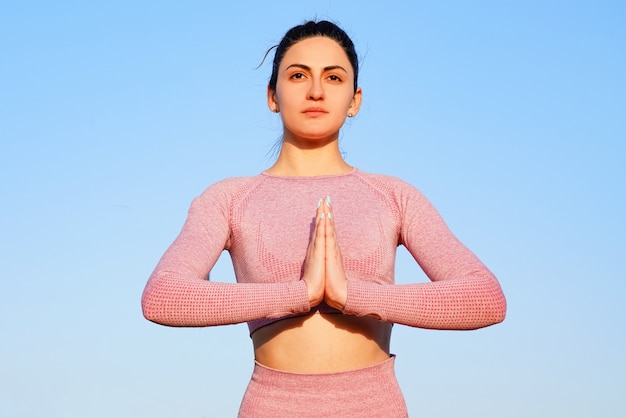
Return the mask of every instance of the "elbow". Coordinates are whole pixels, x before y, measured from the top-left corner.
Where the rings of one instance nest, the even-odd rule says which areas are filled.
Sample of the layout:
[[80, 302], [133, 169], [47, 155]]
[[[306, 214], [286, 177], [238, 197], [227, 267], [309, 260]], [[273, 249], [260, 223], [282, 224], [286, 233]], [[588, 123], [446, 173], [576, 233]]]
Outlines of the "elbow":
[[142, 303], [142, 313], [145, 319], [151, 322], [158, 323], [160, 323], [158, 316], [155, 314], [154, 310]]
[[153, 323], [160, 325], [172, 327], [182, 326], [177, 323], [171, 317], [167, 315], [165, 311], [156, 304], [142, 301], [142, 312], [145, 319]]
[[492, 284], [489, 289], [486, 296], [487, 304], [487, 326], [498, 324], [504, 321], [506, 317], [507, 307], [506, 299], [502, 290], [497, 280], [493, 279]]
[[151, 322], [159, 324], [163, 324], [163, 319], [161, 314], [160, 316], [159, 310], [153, 300], [153, 299], [147, 289], [145, 290], [141, 300], [141, 305], [142, 313], [145, 319]]
[[142, 313], [145, 319], [151, 322], [162, 325], [169, 325], [163, 307], [167, 305], [163, 300], [162, 295], [159, 298], [159, 293], [155, 288], [154, 283], [148, 283], [141, 297], [141, 305]]
[[490, 303], [484, 306], [481, 314], [470, 319], [466, 322], [464, 327], [460, 327], [457, 329], [470, 330], [475, 330], [496, 325], [504, 321], [506, 316], [506, 302], [501, 303]]
[[491, 275], [483, 278], [479, 293], [471, 306], [471, 313], [467, 312], [467, 320], [465, 329], [470, 330], [474, 330], [487, 327], [498, 324], [504, 321], [506, 317], [507, 307], [506, 299], [499, 283], [496, 278]]
[[500, 323], [504, 321], [506, 317], [507, 307], [506, 299], [505, 298], [503, 294], [501, 294], [501, 299], [497, 307], [497, 308], [494, 320], [495, 320], [494, 324]]
[[503, 302], [492, 307], [492, 312], [490, 316], [488, 325], [486, 326], [495, 325], [501, 323], [505, 320], [506, 316], [506, 302], [503, 301]]

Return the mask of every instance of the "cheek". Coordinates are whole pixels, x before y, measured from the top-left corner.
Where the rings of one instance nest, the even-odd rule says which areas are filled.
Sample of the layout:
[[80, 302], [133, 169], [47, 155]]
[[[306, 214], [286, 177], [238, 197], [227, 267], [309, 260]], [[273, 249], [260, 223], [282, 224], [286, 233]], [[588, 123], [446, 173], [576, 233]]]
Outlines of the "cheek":
[[289, 92], [285, 92], [284, 90], [282, 91], [277, 91], [277, 93], [275, 97], [280, 108], [281, 112], [289, 111], [293, 106], [294, 100], [293, 94], [289, 94]]

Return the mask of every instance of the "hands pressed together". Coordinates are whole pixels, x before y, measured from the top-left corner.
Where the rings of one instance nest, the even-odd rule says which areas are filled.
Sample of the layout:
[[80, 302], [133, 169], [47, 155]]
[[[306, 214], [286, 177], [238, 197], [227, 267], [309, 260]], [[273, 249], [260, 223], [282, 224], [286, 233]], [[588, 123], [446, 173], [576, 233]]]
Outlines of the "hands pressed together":
[[344, 309], [347, 297], [347, 278], [343, 267], [340, 249], [336, 237], [336, 233], [330, 197], [325, 197], [319, 201], [316, 215], [314, 228], [308, 248], [303, 271], [303, 279], [307, 286], [310, 306], [314, 307], [324, 300], [329, 306], [340, 310]]

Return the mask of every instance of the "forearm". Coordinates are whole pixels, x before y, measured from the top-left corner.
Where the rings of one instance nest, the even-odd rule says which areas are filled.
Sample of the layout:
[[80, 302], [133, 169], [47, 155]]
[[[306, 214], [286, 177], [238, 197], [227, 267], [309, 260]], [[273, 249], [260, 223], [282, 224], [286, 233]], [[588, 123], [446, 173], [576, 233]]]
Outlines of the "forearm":
[[503, 321], [506, 313], [506, 301], [498, 281], [490, 274], [481, 272], [468, 277], [435, 282], [400, 285], [353, 282], [349, 282], [347, 299], [344, 313], [361, 316], [374, 316], [381, 320], [415, 327], [433, 329], [468, 330], [489, 326]]
[[297, 282], [264, 284], [260, 283], [227, 283], [204, 280], [180, 278], [171, 273], [162, 273], [151, 276], [142, 296], [142, 308], [145, 318], [153, 322], [170, 326], [200, 327], [232, 324], [267, 318], [275, 318], [296, 313], [308, 312], [310, 308], [305, 284], [301, 281]]

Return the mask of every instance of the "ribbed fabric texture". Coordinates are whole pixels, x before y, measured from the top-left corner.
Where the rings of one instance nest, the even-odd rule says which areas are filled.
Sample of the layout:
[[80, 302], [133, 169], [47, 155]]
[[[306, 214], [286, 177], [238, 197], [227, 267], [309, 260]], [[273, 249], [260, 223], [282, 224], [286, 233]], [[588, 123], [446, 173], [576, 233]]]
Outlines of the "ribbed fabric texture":
[[324, 417], [379, 418], [406, 418], [408, 414], [406, 403], [395, 376], [394, 363], [395, 357], [391, 357], [384, 362], [361, 369], [335, 373], [305, 374], [286, 372], [269, 368], [256, 363], [238, 414], [238, 418], [262, 418], [285, 417], [312, 418]]
[[[383, 320], [418, 327], [444, 329], [474, 329], [503, 321], [507, 303], [495, 276], [450, 231], [435, 209], [421, 193], [412, 186], [394, 177], [370, 174], [355, 169], [344, 175], [312, 177], [277, 177], [265, 173], [252, 177], [226, 179], [211, 186], [192, 202], [187, 219], [179, 235], [163, 256], [149, 280], [142, 298], [143, 314], [152, 321], [171, 326], [206, 326], [248, 322], [251, 331], [284, 317], [306, 314], [316, 310], [340, 313], [324, 304], [310, 310], [305, 283], [301, 280], [303, 264], [312, 229], [317, 202], [321, 197], [331, 196], [338, 239], [348, 280], [348, 299], [343, 313], [360, 316], [371, 315]], [[398, 244], [406, 247], [432, 282], [394, 285], [395, 254]], [[224, 283], [208, 279], [208, 274], [223, 250], [229, 250], [238, 283]]]

